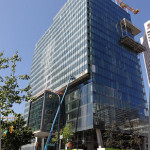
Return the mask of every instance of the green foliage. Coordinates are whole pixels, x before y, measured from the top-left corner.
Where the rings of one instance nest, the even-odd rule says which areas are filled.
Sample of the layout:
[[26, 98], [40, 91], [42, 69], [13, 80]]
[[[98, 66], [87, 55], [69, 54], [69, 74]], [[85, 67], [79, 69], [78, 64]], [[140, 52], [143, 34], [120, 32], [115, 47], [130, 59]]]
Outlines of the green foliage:
[[[58, 136], [58, 132], [56, 130], [55, 135], [52, 139], [52, 142], [57, 143]], [[59, 135], [62, 135], [63, 134], [63, 130], [61, 129], [59, 133]]]
[[[31, 139], [33, 138], [33, 134], [32, 133], [31, 128], [30, 128], [27, 126], [25, 126], [26, 123], [23, 118], [19, 113], [17, 116], [16, 114], [17, 119], [13, 121], [6, 122], [2, 121], [2, 133], [7, 130], [8, 131], [6, 135], [7, 136], [2, 135], [2, 150], [19, 150], [19, 148], [23, 145], [31, 143]], [[13, 126], [14, 128], [11, 134], [10, 131], [10, 127]]]
[[66, 125], [63, 130], [63, 135], [62, 133], [63, 137], [63, 142], [66, 143], [67, 143], [67, 141], [73, 137], [73, 133], [72, 126], [71, 124], [66, 124]]
[[[29, 92], [30, 88], [30, 86], [28, 86], [22, 89], [19, 88], [19, 82], [21, 82], [23, 80], [28, 80], [29, 78], [29, 76], [25, 74], [26, 75], [16, 75], [16, 69], [17, 63], [21, 61], [21, 59], [18, 55], [18, 54], [17, 50], [13, 57], [8, 58], [4, 56], [4, 52], [0, 52], [0, 102], [1, 114], [5, 116], [6, 116], [11, 113], [15, 113], [14, 112], [12, 109], [13, 104], [15, 103], [19, 103], [19, 105], [22, 101], [26, 101], [30, 100], [30, 96], [31, 96]], [[7, 76], [3, 75], [2, 77], [2, 75], [4, 72], [5, 71], [7, 72]]]
[[[63, 139], [62, 140], [65, 145], [68, 141], [69, 140], [73, 137], [74, 134], [72, 129], [72, 125], [70, 124], [66, 124], [66, 126], [62, 129], [60, 131], [59, 135], [63, 135]], [[55, 132], [55, 135], [52, 139], [52, 141], [56, 143], [57, 141], [57, 136], [58, 138], [57, 134], [58, 136], [58, 132]]]
[[105, 147], [112, 148], [119, 148], [117, 147], [121, 148], [123, 143], [123, 142], [122, 138], [123, 134], [117, 126], [118, 125], [114, 124], [110, 127], [110, 129], [105, 131], [103, 135], [104, 141], [104, 143]]
[[103, 135], [104, 145], [106, 148], [110, 148], [127, 149], [140, 149], [141, 139], [137, 131], [132, 128], [130, 128], [130, 133], [126, 133], [122, 130], [115, 124], [114, 124], [110, 126], [109, 130], [106, 130]]

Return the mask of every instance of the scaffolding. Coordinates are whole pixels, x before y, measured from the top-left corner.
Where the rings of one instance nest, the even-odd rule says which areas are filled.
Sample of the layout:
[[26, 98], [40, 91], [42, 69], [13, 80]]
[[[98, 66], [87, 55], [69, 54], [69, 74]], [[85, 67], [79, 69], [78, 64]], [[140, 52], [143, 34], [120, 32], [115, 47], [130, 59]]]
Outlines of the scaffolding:
[[136, 27], [129, 21], [125, 18], [123, 18], [120, 22], [121, 29], [122, 33], [122, 37], [124, 35], [124, 31], [126, 35], [128, 31], [128, 29], [130, 29], [131, 34], [133, 34], [135, 36], [139, 34], [140, 32], [141, 34], [141, 30]]
[[121, 36], [120, 43], [128, 48], [132, 51], [138, 54], [145, 51], [146, 49], [145, 47], [138, 42], [137, 42], [129, 35], [135, 36], [139, 34], [140, 32], [141, 34], [141, 30], [136, 27], [129, 21], [125, 18], [123, 18], [120, 22], [121, 32], [122, 38]]
[[127, 47], [131, 50], [138, 54], [144, 52], [146, 49], [144, 46], [137, 42], [135, 40], [128, 36], [124, 36], [126, 37], [121, 38], [120, 42], [122, 42], [120, 43]]

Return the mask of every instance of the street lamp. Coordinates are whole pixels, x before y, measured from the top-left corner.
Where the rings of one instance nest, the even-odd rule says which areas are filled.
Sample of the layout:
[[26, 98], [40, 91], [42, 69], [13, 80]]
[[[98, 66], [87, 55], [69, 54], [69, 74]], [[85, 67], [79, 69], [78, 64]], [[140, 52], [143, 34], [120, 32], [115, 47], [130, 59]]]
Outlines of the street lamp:
[[[60, 125], [59, 126], [60, 122], [60, 112], [59, 110], [58, 117], [58, 121], [57, 132], [58, 130], [57, 139], [57, 143], [56, 150], [59, 150], [59, 137]], [[57, 107], [61, 107], [60, 104], [60, 95], [56, 93], [51, 91], [51, 93], [52, 93], [58, 96], [59, 100], [59, 106]], [[52, 95], [51, 96], [52, 98]]]
[[[57, 133], [58, 131], [57, 138], [57, 145], [56, 150], [59, 150], [59, 138], [60, 124], [60, 112], [59, 110], [58, 119], [58, 127], [57, 127], [58, 129]], [[59, 94], [55, 93], [58, 97], [59, 99], [59, 106], [57, 107], [61, 107], [60, 102], [60, 98]]]
[[46, 142], [44, 150], [47, 150], [48, 144], [50, 142], [53, 130], [54, 126], [55, 123], [58, 115], [60, 111], [60, 107], [63, 102], [65, 96], [69, 85], [70, 81], [74, 79], [74, 77], [70, 76], [70, 77], [67, 84], [65, 91], [61, 100], [58, 108], [54, 119], [53, 122], [50, 132], [49, 136], [48, 137], [47, 142]]

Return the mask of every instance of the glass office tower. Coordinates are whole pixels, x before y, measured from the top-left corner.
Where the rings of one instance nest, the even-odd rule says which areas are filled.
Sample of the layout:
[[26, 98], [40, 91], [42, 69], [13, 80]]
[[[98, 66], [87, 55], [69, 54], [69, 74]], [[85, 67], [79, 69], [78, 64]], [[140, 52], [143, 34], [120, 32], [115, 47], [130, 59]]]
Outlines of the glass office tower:
[[55, 17], [53, 20], [53, 23], [36, 45], [35, 47], [32, 65], [31, 72], [31, 84], [33, 95], [34, 95], [40, 91], [45, 88], [49, 88], [53, 90], [59, 89], [64, 86], [71, 75], [77, 76], [81, 76], [82, 71], [87, 72], [88, 68], [88, 54], [87, 47], [88, 49], [87, 42], [88, 44], [87, 35], [87, 0], [81, 0], [75, 1], [73, 0], [69, 0]]
[[147, 123], [147, 112], [145, 95], [142, 81], [141, 68], [138, 57], [139, 53], [145, 50], [145, 48], [134, 40], [134, 36], [138, 34], [141, 31], [133, 25], [129, 14], [113, 2], [110, 0], [68, 0], [62, 8], [54, 18], [52, 24], [35, 46], [31, 72], [31, 84], [33, 96], [44, 89], [50, 89], [54, 91], [63, 92], [70, 75], [73, 75], [76, 79], [72, 82], [65, 98], [65, 103], [66, 123], [72, 123], [74, 131], [77, 133], [75, 139], [76, 140], [75, 144], [80, 148], [84, 145], [90, 150], [94, 150], [99, 146], [96, 139], [96, 129], [105, 130], [112, 124], [115, 123], [123, 129], [129, 128], [128, 123], [130, 121], [137, 127]]
[[[146, 50], [143, 54], [145, 66], [147, 78], [146, 82], [148, 79], [149, 91], [148, 101], [149, 103], [147, 104], [150, 104], [150, 24], [150, 20], [144, 23], [145, 32], [143, 37], [141, 37], [141, 41], [142, 45], [144, 45], [146, 47], [147, 51]], [[150, 149], [150, 118], [149, 119], [149, 136], [148, 143]], [[150, 110], [150, 105], [149, 106], [149, 110]], [[150, 112], [149, 111], [149, 116], [150, 116]]]
[[149, 84], [150, 82], [150, 20], [148, 21], [144, 24], [145, 30], [145, 31], [144, 35], [141, 39], [142, 46], [143, 44], [146, 48], [148, 50], [143, 53], [145, 65], [148, 79]]

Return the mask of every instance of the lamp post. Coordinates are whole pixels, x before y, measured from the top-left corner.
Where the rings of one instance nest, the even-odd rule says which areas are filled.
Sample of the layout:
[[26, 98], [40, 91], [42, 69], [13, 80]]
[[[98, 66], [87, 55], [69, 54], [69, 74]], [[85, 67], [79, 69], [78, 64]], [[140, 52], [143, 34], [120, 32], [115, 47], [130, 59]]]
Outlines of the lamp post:
[[54, 126], [55, 123], [60, 110], [60, 107], [63, 102], [65, 96], [69, 85], [70, 81], [74, 79], [74, 77], [70, 76], [70, 77], [67, 84], [65, 91], [62, 98], [60, 102], [60, 104], [58, 108], [54, 119], [53, 122], [50, 132], [50, 133], [48, 137], [47, 142], [46, 142], [44, 150], [47, 150], [48, 145], [51, 139], [52, 134]]
[[[59, 137], [60, 125], [60, 112], [59, 110], [58, 119], [58, 128], [57, 126], [58, 130], [57, 133], [58, 131], [57, 138], [57, 145], [56, 150], [59, 150]], [[60, 98], [59, 94], [55, 93], [58, 97], [59, 99], [59, 107], [61, 107], [60, 102]]]
[[[59, 137], [60, 125], [59, 126], [60, 122], [60, 110], [58, 114], [58, 119], [57, 132], [58, 132], [57, 137], [57, 143], [56, 150], [59, 150]], [[56, 93], [51, 91], [51, 93], [52, 93], [58, 96], [59, 102], [59, 106], [57, 107], [61, 107], [60, 102], [60, 95]]]

